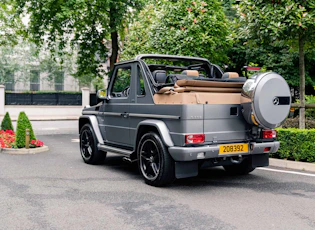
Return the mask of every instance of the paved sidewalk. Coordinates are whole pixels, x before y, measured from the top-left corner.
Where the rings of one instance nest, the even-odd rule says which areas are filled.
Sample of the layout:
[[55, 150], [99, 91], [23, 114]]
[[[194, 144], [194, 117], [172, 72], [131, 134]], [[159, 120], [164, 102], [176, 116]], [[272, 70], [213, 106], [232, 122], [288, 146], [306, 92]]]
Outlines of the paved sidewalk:
[[315, 163], [309, 163], [293, 161], [277, 159], [270, 158], [270, 160], [269, 165], [271, 166], [283, 168], [287, 169], [300, 170], [304, 171], [315, 172]]

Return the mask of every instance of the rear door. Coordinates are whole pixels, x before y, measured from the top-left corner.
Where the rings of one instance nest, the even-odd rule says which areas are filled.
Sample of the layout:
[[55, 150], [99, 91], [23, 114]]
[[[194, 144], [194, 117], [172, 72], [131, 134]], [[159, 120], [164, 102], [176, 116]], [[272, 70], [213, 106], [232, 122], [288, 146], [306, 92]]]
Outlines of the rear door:
[[238, 104], [205, 104], [204, 107], [204, 125], [205, 141], [208, 143], [220, 143], [239, 142], [243, 142], [248, 140], [248, 132], [249, 128], [248, 125], [244, 119], [241, 111], [242, 107]]

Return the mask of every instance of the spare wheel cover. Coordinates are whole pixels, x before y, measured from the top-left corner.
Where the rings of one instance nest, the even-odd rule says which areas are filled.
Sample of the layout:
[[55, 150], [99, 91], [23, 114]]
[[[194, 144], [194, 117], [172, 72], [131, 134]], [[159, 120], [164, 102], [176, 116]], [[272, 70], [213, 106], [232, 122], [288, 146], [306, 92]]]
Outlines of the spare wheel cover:
[[281, 124], [285, 119], [288, 115], [290, 109], [291, 99], [291, 95], [289, 87], [287, 83], [279, 74], [271, 72], [263, 74], [258, 77], [258, 82], [255, 90], [252, 108], [255, 116], [259, 124], [265, 128], [273, 129]]

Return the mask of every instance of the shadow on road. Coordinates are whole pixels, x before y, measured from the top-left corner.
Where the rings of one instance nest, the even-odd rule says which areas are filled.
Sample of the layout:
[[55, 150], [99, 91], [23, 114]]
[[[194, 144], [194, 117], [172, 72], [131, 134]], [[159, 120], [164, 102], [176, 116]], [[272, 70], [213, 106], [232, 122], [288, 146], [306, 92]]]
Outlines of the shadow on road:
[[[203, 169], [199, 171], [199, 175], [195, 177], [176, 180], [174, 184], [168, 187], [187, 186], [197, 187], [212, 186], [220, 186], [224, 187], [229, 186], [238, 186], [238, 184], [244, 185], [245, 184], [252, 184], [256, 181], [268, 180], [269, 179], [260, 176], [251, 174], [242, 176], [228, 174], [222, 167], [215, 167], [213, 168]], [[112, 155], [107, 157], [103, 165], [105, 167], [109, 167], [113, 170], [127, 175], [136, 179], [142, 180], [141, 176], [138, 169], [137, 163], [131, 164], [123, 161], [121, 156]]]

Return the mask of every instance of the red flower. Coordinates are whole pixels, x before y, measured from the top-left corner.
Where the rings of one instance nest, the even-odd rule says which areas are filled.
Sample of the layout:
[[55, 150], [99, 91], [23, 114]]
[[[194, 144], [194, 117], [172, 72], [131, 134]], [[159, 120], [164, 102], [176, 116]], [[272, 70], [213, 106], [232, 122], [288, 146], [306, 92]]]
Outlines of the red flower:
[[44, 145], [44, 143], [42, 141], [38, 140], [32, 140], [30, 144], [30, 147], [35, 148], [36, 147], [40, 147]]
[[13, 131], [12, 130], [8, 130], [4, 131], [5, 130], [0, 130], [0, 147], [3, 148], [12, 148], [12, 146], [15, 141], [15, 135]]

